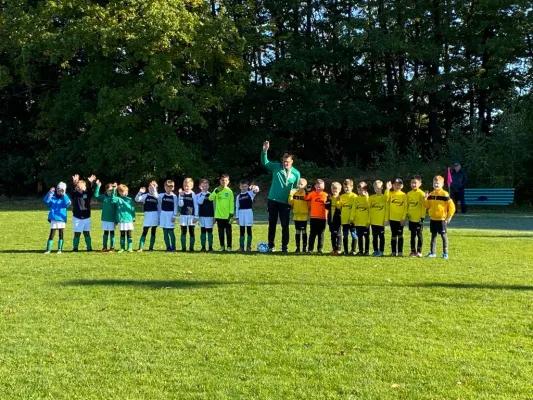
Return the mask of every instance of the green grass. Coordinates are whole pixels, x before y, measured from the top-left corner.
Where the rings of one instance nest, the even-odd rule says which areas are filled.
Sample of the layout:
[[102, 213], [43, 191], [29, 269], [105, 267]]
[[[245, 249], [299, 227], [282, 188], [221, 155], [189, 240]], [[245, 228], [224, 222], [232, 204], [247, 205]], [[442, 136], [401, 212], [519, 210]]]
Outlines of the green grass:
[[[48, 232], [45, 211], [13, 211], [4, 206], [0, 211], [0, 399], [460, 399], [531, 399], [533, 382], [533, 282], [531, 257], [533, 253], [532, 214], [457, 216], [450, 230], [450, 260], [347, 258], [321, 256], [153, 253], [131, 254], [71, 253], [42, 255]], [[97, 211], [93, 218], [93, 240], [96, 249], [102, 243]], [[253, 229], [257, 240], [266, 238], [266, 225], [260, 224]], [[71, 225], [67, 226], [65, 250], [71, 249]], [[133, 242], [137, 244], [141, 224], [138, 220]], [[425, 231], [427, 251], [429, 231]]]

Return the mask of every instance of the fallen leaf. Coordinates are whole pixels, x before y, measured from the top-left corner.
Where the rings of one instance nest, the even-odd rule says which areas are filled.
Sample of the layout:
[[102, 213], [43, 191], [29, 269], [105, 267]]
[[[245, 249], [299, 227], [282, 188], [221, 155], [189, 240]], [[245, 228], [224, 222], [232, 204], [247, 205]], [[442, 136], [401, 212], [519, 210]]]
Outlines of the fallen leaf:
[[49, 356], [52, 358], [56, 357], [55, 356], [55, 353], [54, 352], [50, 352]]

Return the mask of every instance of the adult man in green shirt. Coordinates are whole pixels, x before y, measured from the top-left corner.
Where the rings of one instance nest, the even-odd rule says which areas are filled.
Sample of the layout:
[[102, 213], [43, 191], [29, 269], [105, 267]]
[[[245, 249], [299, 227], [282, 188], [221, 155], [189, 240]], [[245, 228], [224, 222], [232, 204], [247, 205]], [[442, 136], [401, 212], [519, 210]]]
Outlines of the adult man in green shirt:
[[297, 189], [300, 176], [299, 171], [292, 167], [294, 159], [293, 155], [289, 153], [285, 153], [282, 159], [282, 163], [272, 162], [269, 161], [267, 155], [270, 145], [266, 140], [263, 145], [263, 150], [261, 156], [262, 165], [271, 172], [273, 177], [267, 201], [267, 206], [269, 223], [268, 234], [268, 243], [270, 251], [274, 251], [275, 243], [276, 227], [279, 216], [282, 228], [282, 252], [288, 252], [289, 234], [290, 206], [288, 203], [289, 194], [292, 189]]

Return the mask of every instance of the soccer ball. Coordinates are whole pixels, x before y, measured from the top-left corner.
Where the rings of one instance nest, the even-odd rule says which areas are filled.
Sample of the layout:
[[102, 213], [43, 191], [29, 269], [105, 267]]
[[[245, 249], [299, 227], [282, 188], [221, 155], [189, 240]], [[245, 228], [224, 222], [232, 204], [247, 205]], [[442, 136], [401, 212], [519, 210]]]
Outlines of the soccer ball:
[[260, 253], [264, 253], [268, 252], [269, 248], [268, 244], [264, 242], [259, 242], [257, 246], [257, 251]]

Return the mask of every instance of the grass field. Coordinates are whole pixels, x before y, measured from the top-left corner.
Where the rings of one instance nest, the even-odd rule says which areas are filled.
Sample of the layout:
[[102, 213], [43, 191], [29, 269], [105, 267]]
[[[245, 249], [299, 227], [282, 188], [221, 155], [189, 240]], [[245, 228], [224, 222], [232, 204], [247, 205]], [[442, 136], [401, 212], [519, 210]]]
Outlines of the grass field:
[[[64, 255], [43, 255], [48, 229], [45, 211], [14, 210], [4, 204], [0, 209], [0, 337], [0, 399], [533, 399], [533, 215], [524, 213], [458, 215], [450, 228], [450, 260], [277, 255], [151, 253], [133, 254], [70, 253], [72, 234], [68, 225]], [[98, 210], [93, 217], [93, 243], [97, 249], [101, 242]], [[255, 226], [255, 242], [266, 239], [266, 225]], [[138, 219], [134, 239], [136, 247], [142, 218]], [[427, 229], [425, 251], [429, 243]], [[164, 245], [160, 234], [158, 246]]]

